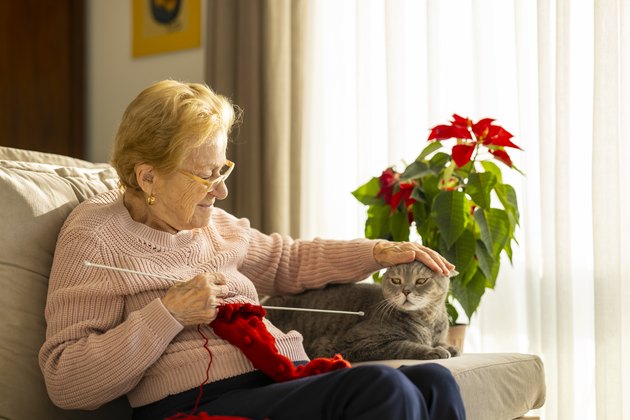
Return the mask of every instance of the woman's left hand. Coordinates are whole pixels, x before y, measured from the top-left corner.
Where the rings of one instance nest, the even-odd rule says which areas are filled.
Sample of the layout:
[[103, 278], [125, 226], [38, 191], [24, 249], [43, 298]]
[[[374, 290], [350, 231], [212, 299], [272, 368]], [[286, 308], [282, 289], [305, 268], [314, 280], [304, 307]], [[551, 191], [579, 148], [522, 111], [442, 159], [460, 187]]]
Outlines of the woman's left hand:
[[381, 241], [376, 244], [374, 248], [374, 257], [377, 263], [384, 267], [407, 263], [417, 260], [423, 263], [435, 272], [447, 275], [456, 267], [449, 262], [437, 252], [429, 248], [414, 242], [399, 242]]

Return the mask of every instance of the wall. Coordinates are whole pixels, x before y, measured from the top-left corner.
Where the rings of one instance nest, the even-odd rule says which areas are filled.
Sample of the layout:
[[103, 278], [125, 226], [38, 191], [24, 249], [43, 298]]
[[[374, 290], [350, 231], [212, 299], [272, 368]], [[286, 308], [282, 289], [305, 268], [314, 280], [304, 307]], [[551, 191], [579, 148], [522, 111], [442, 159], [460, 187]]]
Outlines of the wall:
[[87, 99], [86, 127], [87, 139], [87, 156], [89, 160], [103, 162], [109, 159], [114, 137], [121, 117], [127, 104], [144, 88], [153, 82], [167, 78], [196, 82], [204, 82], [205, 60], [205, 14], [206, 2], [202, 0], [202, 31], [200, 48], [134, 58], [131, 52], [131, 0], [88, 0], [87, 6], [86, 81]]

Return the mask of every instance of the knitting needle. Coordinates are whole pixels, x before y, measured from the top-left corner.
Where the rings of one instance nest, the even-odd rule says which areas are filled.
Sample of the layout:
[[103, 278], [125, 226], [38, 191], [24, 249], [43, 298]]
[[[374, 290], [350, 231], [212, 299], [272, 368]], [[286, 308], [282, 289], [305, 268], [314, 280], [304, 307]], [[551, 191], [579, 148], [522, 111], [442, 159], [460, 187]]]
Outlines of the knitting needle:
[[336, 314], [343, 314], [352, 315], [363, 316], [366, 314], [362, 311], [355, 312], [351, 311], [332, 310], [318, 309], [304, 308], [290, 307], [268, 306], [262, 306], [266, 309], [278, 310], [299, 311], [312, 312], [316, 312]]
[[[103, 269], [147, 276], [157, 278], [180, 282], [184, 282], [185, 280], [177, 279], [161, 275], [141, 272], [139, 271], [104, 265], [98, 264], [85, 260], [84, 262], [85, 266]], [[324, 309], [302, 308], [270, 306], [266, 306], [262, 305], [263, 309], [298, 311], [323, 313], [340, 314], [363, 316], [366, 314], [362, 311], [355, 312], [353, 311], [328, 310]]]
[[117, 271], [147, 276], [157, 278], [179, 282], [183, 282], [185, 280], [182, 280], [157, 274], [153, 274], [145, 273], [139, 271], [116, 267], [98, 264], [85, 260], [84, 262], [85, 266], [99, 268], [109, 270]]

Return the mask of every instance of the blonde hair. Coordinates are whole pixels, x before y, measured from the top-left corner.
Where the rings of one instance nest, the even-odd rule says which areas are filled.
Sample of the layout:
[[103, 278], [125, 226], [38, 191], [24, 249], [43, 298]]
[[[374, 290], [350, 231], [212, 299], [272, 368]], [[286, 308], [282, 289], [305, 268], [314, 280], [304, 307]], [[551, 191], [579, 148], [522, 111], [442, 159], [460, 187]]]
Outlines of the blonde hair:
[[111, 163], [119, 175], [121, 187], [139, 189], [135, 173], [136, 165], [144, 163], [149, 164], [159, 173], [169, 173], [175, 170], [193, 149], [202, 145], [212, 135], [220, 131], [230, 132], [241, 111], [225, 97], [216, 93], [204, 84], [179, 82], [172, 80], [163, 80], [152, 85], [141, 92], [126, 108], [116, 135]]

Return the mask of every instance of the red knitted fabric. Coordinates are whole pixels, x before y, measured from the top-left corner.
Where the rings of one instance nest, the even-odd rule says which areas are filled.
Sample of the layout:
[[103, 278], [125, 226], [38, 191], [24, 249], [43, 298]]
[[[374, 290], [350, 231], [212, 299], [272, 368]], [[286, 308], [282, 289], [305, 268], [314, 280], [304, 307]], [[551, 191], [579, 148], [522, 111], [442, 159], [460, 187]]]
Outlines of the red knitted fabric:
[[[239, 348], [249, 359], [256, 368], [267, 375], [276, 382], [281, 382], [350, 367], [350, 363], [337, 354], [332, 358], [319, 358], [311, 360], [308, 364], [296, 367], [290, 359], [279, 353], [273, 337], [266, 328], [262, 320], [266, 312], [261, 306], [249, 304], [226, 304], [220, 307], [216, 319], [209, 324], [217, 335]], [[209, 416], [205, 411], [196, 415], [178, 414], [166, 420], [219, 420], [226, 419], [237, 420], [243, 418], [224, 416]]]
[[308, 364], [296, 367], [291, 360], [278, 352], [273, 336], [269, 333], [262, 321], [265, 311], [261, 306], [246, 304], [226, 304], [220, 308], [217, 318], [210, 324], [217, 335], [236, 346], [247, 356], [254, 366], [276, 382], [281, 382], [344, 368], [350, 367], [349, 362], [343, 359], [340, 355], [336, 355], [332, 358], [320, 358], [311, 360]]

